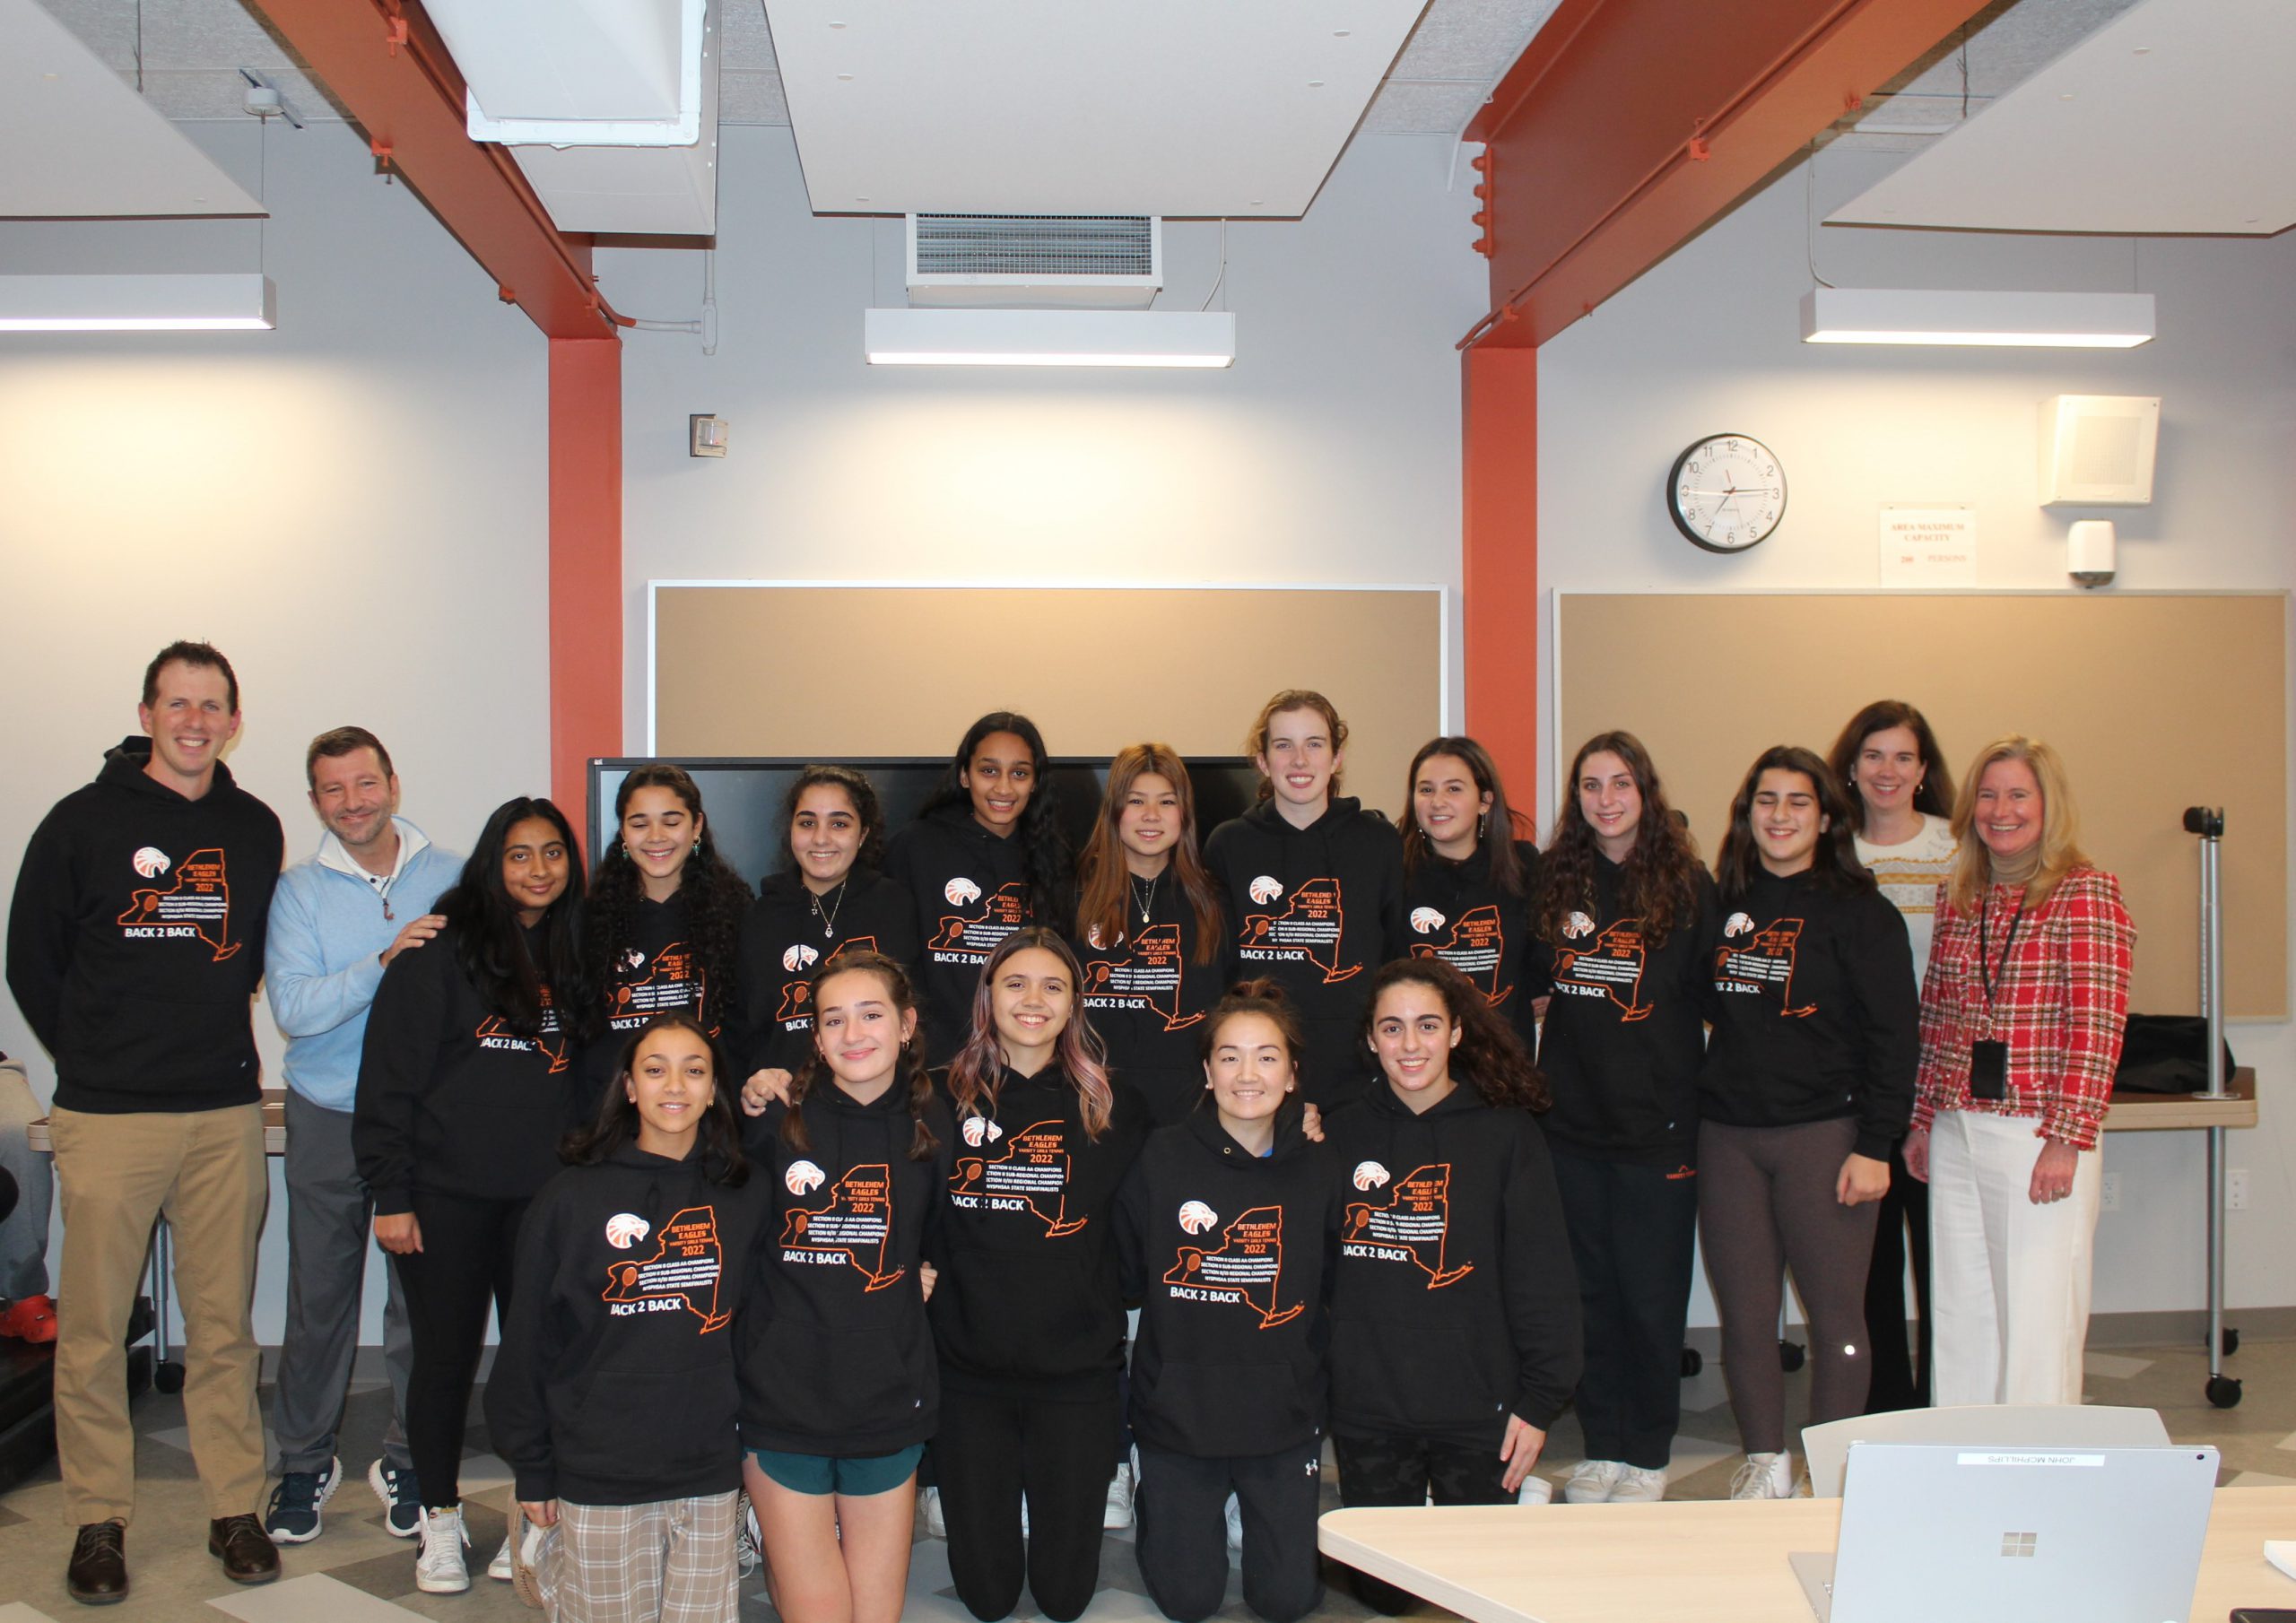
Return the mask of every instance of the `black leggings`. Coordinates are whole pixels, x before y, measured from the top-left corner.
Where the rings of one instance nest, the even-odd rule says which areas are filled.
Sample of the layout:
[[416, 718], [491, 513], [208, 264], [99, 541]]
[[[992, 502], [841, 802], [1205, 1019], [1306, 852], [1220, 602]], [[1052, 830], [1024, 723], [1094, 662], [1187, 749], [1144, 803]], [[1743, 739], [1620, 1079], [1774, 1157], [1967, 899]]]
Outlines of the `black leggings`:
[[1699, 1178], [1683, 1165], [1638, 1166], [1583, 1158], [1558, 1146], [1549, 1149], [1579, 1280], [1585, 1357], [1576, 1402], [1587, 1458], [1662, 1471], [1667, 1467], [1680, 1417], [1682, 1352], [1693, 1269]]
[[[1381, 1436], [1333, 1436], [1333, 1446], [1343, 1506], [1421, 1506], [1431, 1499], [1437, 1506], [1512, 1505], [1518, 1498], [1502, 1486], [1506, 1463], [1498, 1457], [1499, 1440], [1481, 1448], [1422, 1437], [1389, 1435]], [[1354, 1574], [1356, 1592], [1363, 1603], [1383, 1616], [1394, 1617], [1410, 1610], [1414, 1597], [1399, 1587], [1359, 1570]]]
[[1864, 1293], [1875, 1223], [1875, 1204], [1841, 1206], [1834, 1194], [1840, 1169], [1855, 1143], [1856, 1123], [1843, 1118], [1788, 1127], [1737, 1128], [1709, 1122], [1701, 1124], [1700, 1141], [1700, 1231], [1722, 1325], [1724, 1371], [1745, 1451], [1777, 1453], [1785, 1449], [1784, 1378], [1776, 1346], [1785, 1271], [1788, 1266], [1808, 1315], [1812, 1383], [1808, 1424], [1819, 1424], [1863, 1412], [1871, 1366], [1865, 1350]]
[[[978, 1619], [1003, 1619], [1014, 1610], [1025, 1579], [1038, 1610], [1055, 1623], [1069, 1623], [1084, 1610], [1098, 1586], [1105, 1502], [1121, 1419], [1113, 1370], [1102, 1393], [1070, 1399], [1044, 1397], [1022, 1380], [991, 1391], [947, 1380], [945, 1367], [934, 1451], [952, 1581], [960, 1600]], [[1024, 1543], [1020, 1520], [1024, 1495], [1030, 1526]]]
[[459, 1478], [473, 1381], [483, 1350], [487, 1309], [491, 1304], [500, 1318], [507, 1315], [516, 1238], [529, 1202], [469, 1200], [417, 1191], [413, 1201], [423, 1249], [395, 1257], [413, 1347], [406, 1395], [405, 1434], [424, 1507], [450, 1508], [459, 1504]]
[[[1870, 1413], [1927, 1407], [1930, 1402], [1930, 1362], [1933, 1323], [1929, 1306], [1928, 1186], [1905, 1171], [1900, 1150], [1892, 1150], [1891, 1191], [1879, 1204], [1875, 1239], [1865, 1296], [1866, 1332], [1873, 1355], [1873, 1377], [1866, 1408]], [[1919, 1324], [1910, 1350], [1904, 1286], [1909, 1258]]]

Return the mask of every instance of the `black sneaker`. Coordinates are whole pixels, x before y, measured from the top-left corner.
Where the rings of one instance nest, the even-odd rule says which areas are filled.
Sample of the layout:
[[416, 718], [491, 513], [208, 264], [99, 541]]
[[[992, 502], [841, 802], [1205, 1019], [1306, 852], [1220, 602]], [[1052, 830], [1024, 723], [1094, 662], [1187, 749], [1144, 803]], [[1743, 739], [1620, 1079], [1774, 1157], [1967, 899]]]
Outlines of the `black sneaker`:
[[418, 1536], [423, 1528], [423, 1508], [413, 1468], [392, 1467], [379, 1457], [370, 1463], [368, 1478], [370, 1487], [385, 1507], [384, 1529], [394, 1538], [409, 1539]]
[[317, 1472], [292, 1471], [284, 1473], [271, 1495], [263, 1521], [264, 1530], [276, 1544], [297, 1544], [316, 1540], [322, 1531], [321, 1510], [337, 1487], [340, 1478], [340, 1457], [331, 1458], [324, 1471]]

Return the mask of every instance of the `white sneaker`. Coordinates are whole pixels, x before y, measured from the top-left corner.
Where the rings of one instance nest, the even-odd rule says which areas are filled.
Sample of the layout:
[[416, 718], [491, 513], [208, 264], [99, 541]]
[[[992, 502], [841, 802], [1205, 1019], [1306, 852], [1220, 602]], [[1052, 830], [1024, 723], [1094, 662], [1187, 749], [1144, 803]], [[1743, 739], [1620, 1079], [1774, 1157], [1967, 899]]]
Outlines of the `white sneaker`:
[[464, 1552], [469, 1542], [460, 1506], [449, 1509], [425, 1509], [416, 1572], [417, 1590], [429, 1593], [452, 1593], [468, 1591], [470, 1581]]
[[1225, 1501], [1224, 1516], [1228, 1548], [1231, 1553], [1240, 1554], [1243, 1548], [1243, 1533], [1239, 1497], [1231, 1493]]
[[920, 1490], [919, 1498], [925, 1527], [929, 1536], [944, 1540], [947, 1536], [945, 1519], [937, 1486], [926, 1486]]
[[1533, 1474], [1524, 1480], [1518, 1490], [1517, 1501], [1518, 1505], [1544, 1505], [1552, 1503], [1554, 1491], [1552, 1482]]
[[510, 1532], [507, 1532], [503, 1541], [488, 1565], [486, 1571], [490, 1578], [507, 1583], [512, 1579], [514, 1569], [516, 1539], [516, 1515], [514, 1511]]
[[1118, 1464], [1109, 1484], [1104, 1509], [1103, 1528], [1109, 1531], [1118, 1530], [1131, 1526], [1135, 1519], [1134, 1502], [1135, 1485], [1132, 1467], [1128, 1464]]
[[1566, 1504], [1592, 1504], [1608, 1502], [1627, 1467], [1622, 1462], [1590, 1459], [1582, 1461], [1573, 1471], [1564, 1485], [1562, 1497]]
[[1733, 1478], [1728, 1497], [1735, 1501], [1783, 1499], [1791, 1497], [1793, 1483], [1790, 1455], [1783, 1452], [1748, 1453], [1744, 1462]]
[[758, 1569], [761, 1562], [762, 1540], [753, 1505], [745, 1491], [741, 1496], [742, 1516], [737, 1539], [736, 1555], [737, 1575], [747, 1578]]
[[1608, 1497], [1608, 1503], [1657, 1503], [1664, 1500], [1667, 1485], [1666, 1471], [1626, 1465]]

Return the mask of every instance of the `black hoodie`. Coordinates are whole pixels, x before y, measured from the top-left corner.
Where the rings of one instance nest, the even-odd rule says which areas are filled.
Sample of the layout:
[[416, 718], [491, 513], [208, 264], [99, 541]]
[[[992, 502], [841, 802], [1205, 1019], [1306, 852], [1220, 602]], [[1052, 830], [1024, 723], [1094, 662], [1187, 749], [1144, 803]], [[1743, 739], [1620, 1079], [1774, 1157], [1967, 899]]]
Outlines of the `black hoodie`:
[[1428, 847], [1405, 879], [1404, 899], [1410, 951], [1415, 956], [1439, 958], [1462, 972], [1516, 1028], [1528, 1049], [1535, 1044], [1535, 1022], [1531, 1005], [1538, 992], [1526, 984], [1531, 933], [1528, 898], [1535, 893], [1539, 852], [1530, 841], [1512, 841], [1520, 866], [1521, 891], [1511, 896], [1500, 890], [1491, 880], [1491, 843], [1484, 839], [1464, 861], [1449, 861]]
[[108, 752], [96, 780], [57, 803], [34, 832], [20, 868], [8, 925], [7, 980], [33, 1032], [56, 1059], [55, 1106], [91, 1114], [204, 1111], [258, 1102], [259, 1073], [249, 1004], [263, 973], [269, 900], [281, 870], [284, 836], [272, 810], [237, 785], [229, 768], [218, 761], [208, 794], [194, 801], [148, 776], [152, 741], [135, 735]]
[[1143, 1443], [1175, 1453], [1205, 1458], [1263, 1455], [1307, 1442], [1323, 1424], [1326, 1393], [1326, 1310], [1341, 1186], [1328, 1150], [1304, 1138], [1296, 1103], [1280, 1114], [1270, 1156], [1256, 1157], [1231, 1138], [1209, 1103], [1187, 1120], [1152, 1133], [1122, 1187], [1115, 1214], [1125, 1292], [1144, 1304], [1129, 1380], [1131, 1425]]
[[1413, 1115], [1382, 1078], [1326, 1117], [1326, 1138], [1344, 1187], [1331, 1324], [1331, 1430], [1348, 1436], [1415, 1436], [1496, 1451], [1510, 1413], [1548, 1430], [1578, 1381], [1582, 1355], [1578, 1287], [1552, 1170], [1536, 1120], [1525, 1110], [1492, 1108], [1465, 1080], [1423, 1114]]
[[1324, 1106], [1350, 1091], [1372, 1065], [1360, 1030], [1370, 969], [1406, 951], [1400, 837], [1390, 824], [1351, 797], [1334, 797], [1321, 818], [1303, 830], [1291, 826], [1270, 799], [1214, 829], [1205, 847], [1205, 863], [1223, 894], [1232, 933], [1231, 970], [1239, 979], [1265, 975], [1278, 980], [1300, 1012], [1306, 1041], [1300, 1081], [1305, 1099]]
[[857, 867], [820, 907], [798, 875], [782, 872], [766, 878], [744, 920], [735, 974], [740, 1028], [727, 1034], [735, 1062], [744, 1077], [761, 1068], [776, 1067], [795, 1072], [810, 1055], [813, 1045], [813, 986], [821, 973], [848, 949], [877, 951], [909, 966], [917, 960], [915, 910], [905, 890], [884, 876]]
[[740, 1486], [735, 1320], [770, 1185], [761, 1176], [732, 1188], [706, 1177], [699, 1152], [674, 1161], [624, 1143], [598, 1165], [561, 1170], [537, 1195], [520, 1228], [514, 1269], [517, 1284], [485, 1395], [485, 1415], [494, 1450], [513, 1469], [516, 1499], [605, 1506], [635, 1505], [726, 1493]]
[[886, 874], [909, 899], [918, 946], [913, 964], [919, 998], [921, 1024], [931, 1063], [945, 1064], [966, 1040], [979, 971], [1002, 939], [1033, 920], [1024, 848], [1018, 835], [1000, 838], [979, 824], [967, 803], [943, 806], [897, 832], [888, 848]]
[[1904, 917], [1874, 886], [1844, 893], [1819, 881], [1813, 869], [1782, 878], [1760, 870], [1744, 897], [1728, 904], [1720, 942], [1711, 954], [1713, 1034], [1700, 1078], [1705, 1119], [1745, 1127], [1787, 1125], [1856, 1117], [1855, 1154], [1885, 1161], [1907, 1129], [1918, 1055], [1918, 997]]
[[1125, 930], [1116, 942], [1102, 947], [1089, 940], [1073, 941], [1083, 969], [1083, 1005], [1092, 1028], [1106, 1044], [1112, 1072], [1141, 1091], [1158, 1126], [1177, 1122], [1188, 1114], [1203, 1093], [1205, 1079], [1198, 1049], [1204, 1019], [1230, 982], [1224, 927], [1206, 962], [1196, 961], [1200, 936], [1194, 910], [1169, 864], [1151, 897], [1148, 921], [1140, 921], [1140, 883], [1135, 880], [1125, 912]]
[[[529, 1198], [560, 1170], [557, 1146], [565, 1132], [592, 1113], [596, 1101], [582, 1075], [581, 1056], [548, 1002], [539, 1033], [521, 1037], [483, 999], [458, 961], [457, 929], [449, 925], [421, 950], [401, 952], [386, 969], [365, 1026], [352, 1139], [360, 1173], [382, 1216], [412, 1211], [415, 1189], [471, 1200], [517, 1200]], [[540, 946], [546, 924], [526, 933], [530, 953]]]
[[[639, 895], [631, 910], [630, 941], [608, 968], [602, 995], [605, 1017], [601, 1031], [584, 1054], [580, 1090], [592, 1106], [604, 1085], [615, 1079], [623, 1045], [656, 1015], [677, 1011], [701, 1019], [711, 1036], [721, 1036], [726, 996], [709, 995], [694, 950], [686, 892], [683, 889], [662, 902]], [[596, 928], [598, 916], [594, 908], [585, 913], [586, 928]]]
[[1595, 854], [1596, 905], [1591, 914], [1572, 912], [1561, 942], [1534, 945], [1533, 990], [1552, 986], [1537, 1058], [1555, 1099], [1542, 1125], [1556, 1147], [1589, 1159], [1685, 1172], [1695, 1167], [1699, 1072], [1705, 1060], [1705, 1020], [1713, 947], [1719, 938], [1720, 920], [1712, 878], [1696, 870], [1694, 909], [1654, 946], [1645, 935], [1641, 916], [1624, 913], [1622, 867]]
[[1031, 1078], [1005, 1070], [993, 1115], [957, 1114], [958, 1141], [934, 1258], [939, 1275], [929, 1313], [950, 1384], [992, 1387], [1018, 1380], [1049, 1396], [1064, 1383], [1077, 1391], [1095, 1389], [1120, 1365], [1126, 1331], [1109, 1212], [1122, 1179], [1139, 1152], [1150, 1125], [1145, 1102], [1126, 1082], [1113, 1081], [1110, 1121], [1096, 1141], [1085, 1135], [1076, 1090], [1056, 1063]]
[[765, 1183], [769, 1205], [752, 1256], [753, 1280], [737, 1331], [742, 1392], [741, 1430], [744, 1447], [837, 1456], [880, 1456], [926, 1440], [937, 1428], [938, 1379], [918, 1271], [946, 1185], [955, 1134], [944, 1105], [935, 1095], [924, 1116], [938, 1144], [928, 1159], [909, 1159], [914, 1128], [903, 1079], [870, 1104], [857, 1104], [824, 1074], [812, 1085], [801, 1108], [810, 1147], [796, 1150], [778, 1133], [787, 1108], [777, 1103], [750, 1124], [752, 1176]]

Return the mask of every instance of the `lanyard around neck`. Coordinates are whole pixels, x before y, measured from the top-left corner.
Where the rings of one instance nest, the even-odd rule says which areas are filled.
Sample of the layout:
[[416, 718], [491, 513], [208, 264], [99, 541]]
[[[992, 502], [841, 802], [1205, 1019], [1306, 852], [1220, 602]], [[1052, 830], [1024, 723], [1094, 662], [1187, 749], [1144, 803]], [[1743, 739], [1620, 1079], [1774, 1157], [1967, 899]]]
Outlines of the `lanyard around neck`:
[[[1989, 1011], [1996, 1002], [1996, 985], [1992, 968], [1987, 925], [1990, 892], [1993, 887], [1988, 884], [1980, 903], [1980, 978]], [[2005, 981], [2008, 963], [2013, 953], [2015, 939], [2022, 920], [2025, 906], [2021, 893], [2020, 906], [2009, 926], [2000, 960], [2000, 977]]]

